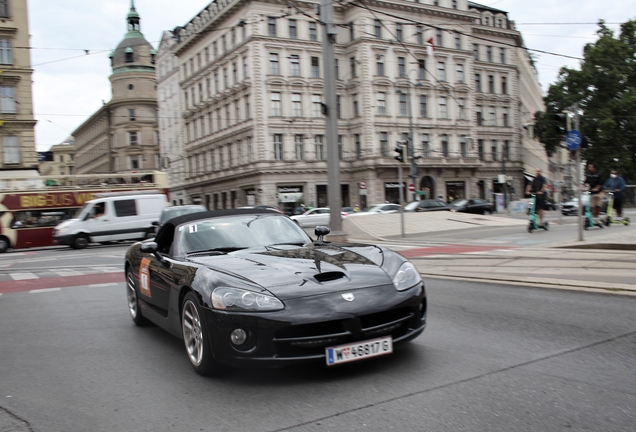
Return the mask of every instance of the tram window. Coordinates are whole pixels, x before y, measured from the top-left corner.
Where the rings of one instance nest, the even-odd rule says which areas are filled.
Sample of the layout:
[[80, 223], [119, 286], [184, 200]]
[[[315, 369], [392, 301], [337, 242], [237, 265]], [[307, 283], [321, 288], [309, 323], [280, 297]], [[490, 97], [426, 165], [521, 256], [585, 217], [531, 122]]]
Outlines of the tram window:
[[65, 220], [72, 218], [77, 209], [78, 208], [67, 208], [69, 209], [49, 210], [30, 210], [14, 212], [14, 217], [10, 225], [12, 229], [47, 227], [53, 227]]

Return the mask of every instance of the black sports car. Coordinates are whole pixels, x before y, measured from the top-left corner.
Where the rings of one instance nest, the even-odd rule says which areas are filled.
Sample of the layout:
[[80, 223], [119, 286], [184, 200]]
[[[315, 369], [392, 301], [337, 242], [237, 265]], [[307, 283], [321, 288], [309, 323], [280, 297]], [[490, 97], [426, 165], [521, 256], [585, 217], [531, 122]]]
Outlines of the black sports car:
[[317, 240], [313, 240], [287, 216], [268, 209], [236, 209], [195, 213], [174, 218], [163, 225], [154, 239], [136, 243], [127, 251], [125, 265], [129, 311], [135, 324], [142, 325], [149, 320], [184, 340], [186, 351], [195, 370], [203, 375], [214, 372], [219, 364], [240, 365], [279, 365], [309, 361], [322, 361], [332, 365], [392, 353], [394, 343], [410, 341], [425, 329], [427, 305], [424, 284], [414, 265], [400, 255], [383, 247], [373, 245], [325, 242], [322, 237], [330, 232], [327, 227], [316, 227]]

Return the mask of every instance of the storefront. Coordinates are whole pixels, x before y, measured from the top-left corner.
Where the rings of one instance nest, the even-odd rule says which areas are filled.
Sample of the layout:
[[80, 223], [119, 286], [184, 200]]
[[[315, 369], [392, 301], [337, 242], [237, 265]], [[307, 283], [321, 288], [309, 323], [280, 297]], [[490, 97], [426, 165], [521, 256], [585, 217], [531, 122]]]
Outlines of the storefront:
[[458, 199], [462, 199], [466, 198], [466, 181], [448, 181], [444, 184], [446, 184], [446, 201], [450, 203], [451, 202]]
[[245, 201], [247, 206], [252, 206], [256, 205], [256, 190], [252, 188], [245, 190]]
[[[400, 200], [400, 182], [384, 182], [385, 196], [385, 201], [390, 203], [401, 204], [402, 200]], [[404, 197], [406, 194], [406, 186], [407, 188], [406, 182], [402, 182], [402, 193]]]
[[304, 202], [303, 186], [278, 186], [277, 189], [278, 205], [285, 213], [290, 214], [294, 214], [295, 209], [299, 203]]

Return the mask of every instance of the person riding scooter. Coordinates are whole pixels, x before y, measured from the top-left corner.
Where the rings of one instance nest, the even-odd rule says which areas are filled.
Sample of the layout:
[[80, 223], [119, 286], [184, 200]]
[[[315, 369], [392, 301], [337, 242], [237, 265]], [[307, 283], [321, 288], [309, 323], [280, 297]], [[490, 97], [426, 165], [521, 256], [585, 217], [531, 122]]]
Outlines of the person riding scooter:
[[588, 163], [588, 173], [583, 183], [587, 185], [591, 194], [591, 200], [590, 205], [595, 224], [599, 223], [598, 217], [603, 203], [603, 178], [601, 172], [597, 170], [596, 166], [592, 163]]
[[613, 193], [613, 209], [616, 213], [616, 218], [614, 219], [621, 220], [622, 218], [622, 207], [624, 192], [626, 188], [626, 184], [624, 179], [619, 175], [617, 170], [613, 169], [611, 172], [610, 178], [604, 183], [603, 188], [605, 190]]
[[536, 176], [531, 183], [527, 186], [526, 191], [526, 195], [535, 194], [535, 206], [534, 210], [539, 217], [539, 227], [543, 227], [544, 223], [545, 196], [547, 182], [546, 178], [542, 175], [542, 171], [540, 168], [536, 168]]

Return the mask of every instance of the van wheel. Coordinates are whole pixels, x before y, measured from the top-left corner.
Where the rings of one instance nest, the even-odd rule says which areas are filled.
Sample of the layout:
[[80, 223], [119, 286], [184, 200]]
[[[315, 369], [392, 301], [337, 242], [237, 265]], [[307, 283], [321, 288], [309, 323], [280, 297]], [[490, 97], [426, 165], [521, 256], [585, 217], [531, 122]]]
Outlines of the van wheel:
[[0, 253], [3, 253], [7, 251], [9, 247], [9, 242], [7, 238], [5, 237], [0, 237]]
[[78, 234], [73, 241], [71, 247], [75, 249], [83, 249], [87, 247], [89, 243], [89, 238], [84, 234]]

